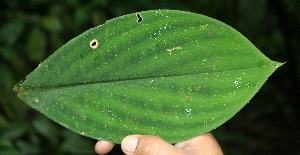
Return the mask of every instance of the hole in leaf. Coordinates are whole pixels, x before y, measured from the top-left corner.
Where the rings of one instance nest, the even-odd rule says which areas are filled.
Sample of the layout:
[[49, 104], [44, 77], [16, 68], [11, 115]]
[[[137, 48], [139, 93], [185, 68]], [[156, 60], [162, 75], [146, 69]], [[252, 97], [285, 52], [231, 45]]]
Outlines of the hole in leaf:
[[143, 20], [140, 14], [136, 14], [137, 18], [138, 18], [137, 23], [141, 23]]
[[94, 40], [90, 41], [90, 46], [92, 49], [96, 49], [97, 48], [99, 44], [97, 39], [92, 39]]

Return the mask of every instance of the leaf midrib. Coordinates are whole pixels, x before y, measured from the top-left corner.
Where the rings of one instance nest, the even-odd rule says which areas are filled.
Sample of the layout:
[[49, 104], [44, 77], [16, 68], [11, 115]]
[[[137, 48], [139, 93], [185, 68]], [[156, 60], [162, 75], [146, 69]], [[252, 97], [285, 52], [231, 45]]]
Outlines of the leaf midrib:
[[123, 79], [110, 80], [104, 81], [86, 82], [77, 83], [71, 84], [62, 85], [58, 85], [50, 87], [41, 87], [24, 89], [22, 88], [22, 84], [26, 82], [26, 80], [22, 83], [19, 85], [21, 86], [19, 89], [17, 88], [14, 90], [19, 93], [37, 91], [44, 91], [54, 89], [64, 88], [81, 86], [86, 85], [104, 84], [107, 83], [116, 83], [130, 81], [143, 80], [148, 79], [165, 78], [178, 77], [182, 76], [186, 76], [191, 75], [189, 76], [197, 75], [222, 73], [232, 72], [237, 71], [253, 69], [259, 69], [259, 67], [244, 67], [246, 68], [235, 69], [224, 71], [218, 71], [208, 72], [189, 74], [171, 75], [160, 76], [146, 77], [129, 78]]

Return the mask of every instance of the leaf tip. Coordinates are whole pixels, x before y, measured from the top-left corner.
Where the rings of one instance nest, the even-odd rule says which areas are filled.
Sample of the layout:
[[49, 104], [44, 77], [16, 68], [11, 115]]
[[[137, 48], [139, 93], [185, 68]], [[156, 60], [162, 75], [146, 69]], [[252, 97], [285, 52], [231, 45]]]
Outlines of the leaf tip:
[[283, 63], [275, 61], [270, 60], [268, 61], [261, 60], [257, 62], [257, 66], [260, 68], [270, 67], [274, 67], [276, 69], [283, 65], [284, 64], [286, 63]]
[[273, 67], [277, 68], [276, 69], [280, 67], [286, 63], [286, 62], [281, 63], [283, 62], [279, 62], [273, 61], [272, 63]]

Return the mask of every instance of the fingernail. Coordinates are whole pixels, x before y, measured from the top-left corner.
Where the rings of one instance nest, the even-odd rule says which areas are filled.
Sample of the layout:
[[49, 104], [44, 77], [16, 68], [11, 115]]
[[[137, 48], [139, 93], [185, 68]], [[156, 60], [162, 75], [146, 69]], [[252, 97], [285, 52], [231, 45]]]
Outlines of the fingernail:
[[138, 142], [138, 138], [134, 136], [128, 136], [124, 138], [122, 142], [122, 149], [124, 153], [129, 155], [134, 153]]

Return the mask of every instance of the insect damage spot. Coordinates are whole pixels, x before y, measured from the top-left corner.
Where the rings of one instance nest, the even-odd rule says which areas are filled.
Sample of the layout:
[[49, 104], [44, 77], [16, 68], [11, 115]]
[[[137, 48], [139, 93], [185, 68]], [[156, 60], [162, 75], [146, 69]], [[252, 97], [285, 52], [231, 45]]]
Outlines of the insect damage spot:
[[204, 25], [200, 25], [200, 30], [207, 30], [207, 28], [208, 24]]
[[99, 44], [97, 39], [94, 39], [90, 41], [90, 47], [93, 49], [99, 48], [98, 47]]
[[138, 19], [137, 18], [137, 22], [138, 24], [142, 22], [143, 20], [140, 14], [137, 13], [136, 15]]
[[168, 51], [170, 55], [172, 55], [172, 51], [177, 50], [179, 50], [183, 48], [181, 47], [175, 47], [171, 49], [167, 49], [167, 51]]

